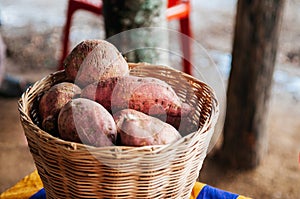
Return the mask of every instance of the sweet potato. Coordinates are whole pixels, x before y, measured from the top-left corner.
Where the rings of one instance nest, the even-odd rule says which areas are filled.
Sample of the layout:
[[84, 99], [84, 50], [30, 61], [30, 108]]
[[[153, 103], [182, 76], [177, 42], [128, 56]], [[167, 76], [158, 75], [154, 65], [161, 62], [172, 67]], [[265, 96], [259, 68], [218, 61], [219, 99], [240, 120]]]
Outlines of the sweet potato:
[[116, 125], [113, 118], [105, 108], [98, 103], [88, 99], [81, 98], [77, 98], [72, 100], [62, 108], [59, 114], [58, 119], [58, 126], [60, 137], [65, 140], [70, 141], [77, 142], [98, 147], [105, 146], [110, 146], [114, 145], [116, 141], [117, 133]]
[[158, 118], [161, 120], [166, 122], [167, 123], [172, 125], [177, 130], [182, 134], [180, 135], [186, 135], [196, 130], [197, 130], [197, 125], [193, 124], [192, 119], [193, 114], [195, 114], [195, 109], [191, 106], [186, 103], [182, 103], [180, 108], [178, 109], [178, 113], [180, 110], [180, 114], [174, 115], [166, 115], [152, 114], [151, 116]]
[[84, 98], [90, 99], [99, 103], [103, 106], [110, 112], [111, 112], [111, 97], [114, 89], [121, 77], [113, 77], [97, 82], [95, 82], [89, 85], [82, 89], [81, 97]]
[[72, 83], [67, 82], [63, 82], [53, 86], [42, 96], [40, 101], [39, 104], [39, 114], [41, 118], [42, 122], [42, 128], [53, 135], [57, 135], [57, 119], [59, 112], [63, 106], [69, 102], [75, 95], [79, 95], [81, 91], [81, 89], [76, 85]]
[[125, 109], [118, 112], [114, 115], [114, 120], [115, 120], [121, 144], [127, 146], [139, 146], [158, 145], [162, 145], [171, 143], [181, 138], [181, 136], [177, 130], [172, 126], [156, 118], [147, 115], [141, 112], [131, 109]]
[[71, 52], [66, 58], [64, 62], [64, 66], [67, 78], [75, 83], [81, 87], [85, 86], [96, 81], [110, 77], [128, 75], [129, 71], [128, 65], [125, 59], [114, 45], [104, 40], [85, 40], [78, 44]]
[[181, 102], [179, 98], [171, 87], [165, 82], [156, 78], [146, 77], [126, 76], [121, 77], [111, 78], [101, 81], [97, 83], [96, 82], [84, 88], [82, 91], [81, 97], [82, 97], [94, 100], [101, 104], [110, 111], [115, 112], [127, 108], [134, 109], [150, 115], [168, 114], [174, 116], [181, 114]]
[[91, 99], [103, 105], [109, 112], [113, 113], [126, 108], [134, 109], [158, 118], [172, 125], [178, 130], [181, 122], [194, 113], [194, 108], [182, 102], [171, 87], [165, 82], [156, 78], [129, 76], [124, 76], [120, 77], [109, 78], [89, 85], [82, 90], [81, 97]]

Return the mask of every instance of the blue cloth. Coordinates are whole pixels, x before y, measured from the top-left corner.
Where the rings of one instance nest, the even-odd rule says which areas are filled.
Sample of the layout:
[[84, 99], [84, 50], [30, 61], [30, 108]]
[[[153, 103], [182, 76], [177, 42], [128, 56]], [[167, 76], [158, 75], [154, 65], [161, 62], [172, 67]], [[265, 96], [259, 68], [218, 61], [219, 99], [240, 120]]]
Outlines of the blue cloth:
[[46, 193], [44, 188], [43, 188], [29, 198], [30, 199], [46, 199]]
[[232, 193], [216, 188], [213, 187], [208, 185], [205, 185], [200, 192], [197, 197], [197, 199], [235, 199], [240, 195]]

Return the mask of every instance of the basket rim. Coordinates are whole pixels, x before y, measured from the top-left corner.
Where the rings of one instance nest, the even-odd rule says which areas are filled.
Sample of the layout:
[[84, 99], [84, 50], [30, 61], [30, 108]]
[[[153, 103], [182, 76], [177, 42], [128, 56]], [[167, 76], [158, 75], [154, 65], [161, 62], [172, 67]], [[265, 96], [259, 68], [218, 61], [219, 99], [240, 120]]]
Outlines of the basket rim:
[[58, 137], [54, 136], [40, 128], [37, 124], [35, 124], [30, 116], [30, 106], [31, 104], [27, 102], [35, 98], [34, 93], [35, 89], [41, 86], [44, 81], [58, 74], [64, 73], [64, 70], [56, 71], [43, 77], [43, 78], [37, 81], [24, 92], [21, 97], [18, 101], [18, 108], [20, 115], [20, 120], [24, 126], [23, 122], [29, 124], [39, 132], [39, 136], [44, 138], [49, 142], [54, 142], [57, 144], [64, 145], [66, 149], [74, 151], [83, 150], [95, 151], [99, 152], [104, 151], [127, 152], [134, 152], [136, 151], [148, 153], [158, 152], [175, 146], [179, 145], [189, 139], [191, 139], [199, 134], [204, 134], [209, 129], [211, 124], [214, 125], [218, 117], [219, 111], [219, 106], [217, 98], [214, 90], [208, 85], [204, 82], [190, 75], [169, 66], [161, 65], [156, 65], [142, 62], [140, 63], [128, 63], [130, 69], [133, 69], [139, 66], [154, 67], [152, 66], [166, 68], [175, 72], [189, 79], [198, 83], [204, 84], [210, 91], [212, 95], [212, 107], [211, 112], [205, 122], [203, 126], [196, 131], [192, 132], [176, 141], [168, 144], [162, 145], [140, 146], [141, 147], [129, 146], [116, 146], [118, 145], [111, 146], [97, 147], [80, 143], [73, 142], [64, 140]]

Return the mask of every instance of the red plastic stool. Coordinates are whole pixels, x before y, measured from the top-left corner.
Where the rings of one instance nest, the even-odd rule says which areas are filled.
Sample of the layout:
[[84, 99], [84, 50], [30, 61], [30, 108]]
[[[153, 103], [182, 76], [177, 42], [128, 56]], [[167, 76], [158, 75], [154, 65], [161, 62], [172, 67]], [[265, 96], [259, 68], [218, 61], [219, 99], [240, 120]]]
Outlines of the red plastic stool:
[[[190, 4], [189, 0], [168, 0], [168, 8], [166, 12], [166, 16], [168, 20], [178, 19], [180, 23], [180, 32], [188, 37], [183, 36], [181, 39], [183, 55], [183, 67], [184, 67], [183, 71], [188, 74], [192, 74], [190, 61], [191, 55], [191, 48], [190, 43], [188, 38], [193, 36], [192, 35], [190, 24]], [[57, 70], [63, 70], [63, 62], [69, 52], [69, 39], [71, 23], [73, 14], [78, 10], [82, 9], [83, 10], [89, 11], [97, 15], [102, 15], [102, 1], [98, 0], [95, 4], [95, 1], [83, 0], [69, 0], [68, 5], [66, 22], [64, 27], [63, 38], [63, 44], [61, 57], [59, 65]]]

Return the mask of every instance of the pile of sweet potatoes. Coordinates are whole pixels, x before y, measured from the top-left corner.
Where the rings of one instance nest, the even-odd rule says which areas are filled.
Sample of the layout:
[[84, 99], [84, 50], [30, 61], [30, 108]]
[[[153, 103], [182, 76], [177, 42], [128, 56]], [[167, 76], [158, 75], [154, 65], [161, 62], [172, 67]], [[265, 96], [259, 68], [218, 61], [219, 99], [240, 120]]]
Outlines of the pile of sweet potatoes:
[[182, 137], [178, 130], [183, 118], [190, 117], [194, 112], [194, 108], [182, 102], [170, 85], [166, 82], [156, 78], [148, 77], [139, 77], [130, 75], [127, 62], [115, 46], [108, 42], [103, 40], [87, 40], [78, 44], [67, 57], [64, 63], [66, 77], [66, 81], [55, 85], [45, 92], [41, 98], [39, 105], [39, 112], [42, 122], [42, 128], [46, 131], [65, 140], [99, 147], [104, 146], [122, 145], [127, 146], [136, 146], [159, 145], [171, 143]]

